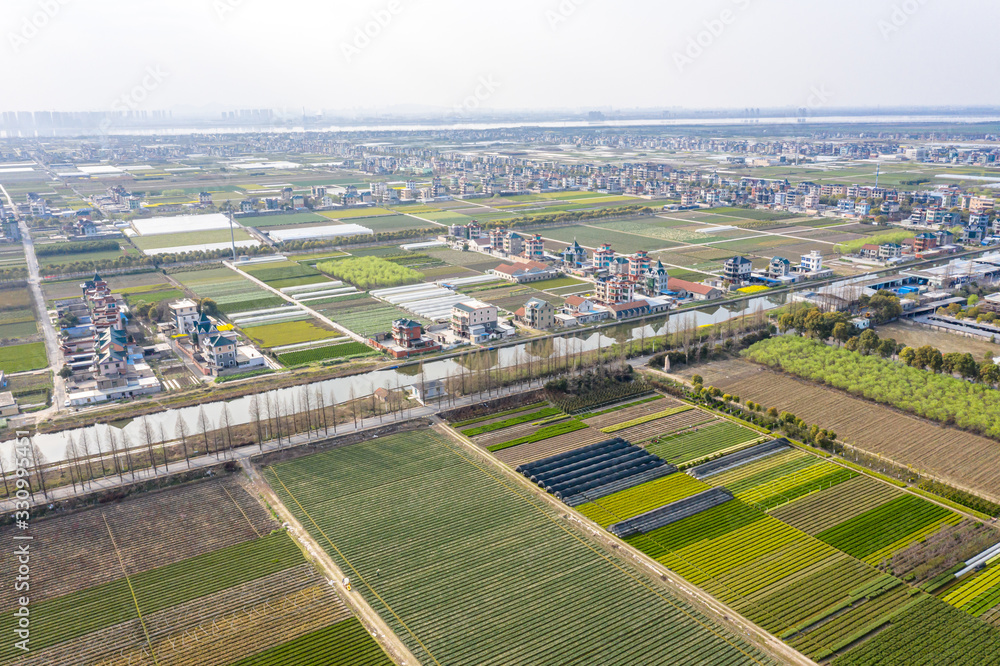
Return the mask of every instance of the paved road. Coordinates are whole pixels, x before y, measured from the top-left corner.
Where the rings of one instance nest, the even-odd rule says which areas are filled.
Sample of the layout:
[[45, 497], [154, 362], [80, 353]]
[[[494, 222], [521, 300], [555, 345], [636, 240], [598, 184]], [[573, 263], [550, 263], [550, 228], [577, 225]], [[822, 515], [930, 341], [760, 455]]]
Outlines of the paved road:
[[[46, 301], [41, 288], [40, 271], [31, 235], [25, 222], [19, 219], [19, 224], [28, 272], [28, 287], [32, 295], [37, 325], [43, 334], [49, 366], [53, 373], [53, 381], [52, 406], [32, 414], [36, 419], [45, 418], [61, 410], [66, 398], [65, 380], [57, 374], [62, 366], [62, 356], [58, 336], [49, 318], [46, 308]], [[8, 192], [0, 184], [0, 190], [16, 216], [16, 206]]]

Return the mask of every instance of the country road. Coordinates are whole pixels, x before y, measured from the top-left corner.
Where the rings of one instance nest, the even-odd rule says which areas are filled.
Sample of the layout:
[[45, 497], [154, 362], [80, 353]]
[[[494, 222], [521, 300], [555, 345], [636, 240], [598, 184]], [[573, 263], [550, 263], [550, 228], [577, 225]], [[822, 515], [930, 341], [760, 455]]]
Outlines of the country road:
[[45, 296], [41, 288], [40, 272], [32, 238], [26, 223], [18, 217], [14, 202], [4, 187], [0, 184], [0, 191], [6, 199], [18, 221], [28, 272], [28, 287], [31, 292], [37, 325], [43, 335], [48, 363], [53, 376], [52, 406], [34, 413], [35, 419], [46, 418], [61, 410], [66, 398], [65, 380], [57, 374], [61, 368], [62, 355], [58, 337], [48, 315]]

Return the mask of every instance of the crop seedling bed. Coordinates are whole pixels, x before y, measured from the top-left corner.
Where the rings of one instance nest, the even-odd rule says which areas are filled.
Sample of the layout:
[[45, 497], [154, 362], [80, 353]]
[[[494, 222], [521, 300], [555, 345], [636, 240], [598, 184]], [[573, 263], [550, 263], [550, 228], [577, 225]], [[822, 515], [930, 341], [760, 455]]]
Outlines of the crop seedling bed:
[[[666, 590], [653, 591], [558, 526], [555, 511], [516, 489], [503, 477], [476, 462], [431, 431], [421, 430], [342, 447], [265, 469], [272, 487], [340, 567], [357, 570], [369, 584], [354, 579], [356, 588], [422, 663], [493, 665], [598, 661], [603, 664], [663, 664], [744, 661], [747, 653], [763, 664], [772, 660], [719, 626], [702, 623], [700, 614]], [[648, 632], [654, 622], [661, 630]]]

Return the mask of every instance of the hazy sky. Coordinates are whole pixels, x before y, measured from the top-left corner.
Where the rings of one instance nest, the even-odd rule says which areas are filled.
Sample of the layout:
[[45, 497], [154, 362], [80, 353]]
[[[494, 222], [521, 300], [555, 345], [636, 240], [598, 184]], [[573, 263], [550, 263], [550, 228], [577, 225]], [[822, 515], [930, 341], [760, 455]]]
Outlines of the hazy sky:
[[406, 107], [514, 109], [572, 109], [654, 107], [813, 107], [912, 105], [1000, 105], [996, 84], [1000, 60], [991, 31], [1000, 17], [997, 0], [427, 0], [4, 0], [0, 20], [0, 68], [4, 81], [0, 110], [106, 110], [110, 108], [205, 110], [263, 107], [290, 110], [361, 109], [391, 112]]

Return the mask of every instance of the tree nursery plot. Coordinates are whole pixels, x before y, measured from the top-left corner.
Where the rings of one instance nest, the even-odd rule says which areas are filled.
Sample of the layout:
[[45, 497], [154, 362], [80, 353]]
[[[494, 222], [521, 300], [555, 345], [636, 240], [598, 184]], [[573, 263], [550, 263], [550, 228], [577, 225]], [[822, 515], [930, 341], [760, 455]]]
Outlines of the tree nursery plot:
[[836, 432], [839, 439], [871, 452], [931, 473], [950, 484], [975, 490], [995, 502], [1000, 501], [1000, 480], [995, 471], [1000, 465], [1000, 446], [992, 439], [940, 425], [846, 393], [846, 392], [780, 373], [744, 360], [739, 359], [711, 363], [698, 369], [707, 385], [713, 385], [725, 391], [782, 411], [787, 411], [804, 420]]
[[993, 437], [1000, 437], [1000, 392], [944, 374], [938, 374], [872, 355], [868, 356], [807, 338], [788, 335], [761, 341], [746, 350], [745, 355], [752, 361], [779, 368], [787, 372], [816, 381], [944, 423], [953, 423], [959, 427]]
[[651, 586], [625, 567], [597, 552], [559, 524], [551, 508], [429, 430], [420, 430], [339, 448], [266, 468], [266, 477], [283, 501], [335, 561], [351, 575], [353, 584], [422, 662], [448, 664], [561, 664], [579, 662], [607, 664], [768, 663], [772, 660], [665, 591]]

